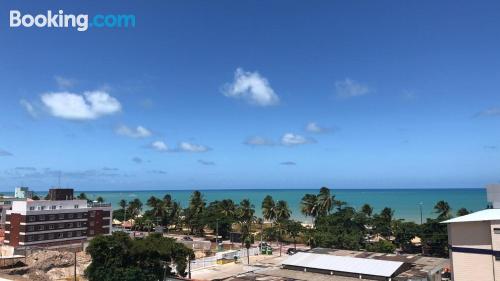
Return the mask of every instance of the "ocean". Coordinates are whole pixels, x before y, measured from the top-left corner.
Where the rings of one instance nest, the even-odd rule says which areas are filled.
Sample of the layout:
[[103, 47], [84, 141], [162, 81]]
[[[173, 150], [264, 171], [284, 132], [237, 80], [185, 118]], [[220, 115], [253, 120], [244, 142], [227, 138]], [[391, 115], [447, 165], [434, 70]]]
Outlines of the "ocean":
[[[436, 202], [443, 200], [449, 203], [454, 214], [459, 209], [463, 207], [473, 211], [483, 210], [487, 204], [486, 189], [332, 189], [331, 192], [335, 195], [337, 200], [347, 201], [349, 207], [360, 208], [363, 204], [368, 203], [374, 208], [375, 213], [386, 207], [391, 207], [395, 212], [395, 217], [409, 221], [420, 222], [420, 203], [422, 203], [423, 219], [436, 217], [433, 208]], [[207, 202], [225, 199], [231, 199], [237, 203], [244, 199], [249, 199], [255, 207], [257, 217], [262, 216], [261, 209], [261, 202], [266, 195], [270, 195], [276, 200], [283, 200], [287, 201], [292, 212], [292, 217], [297, 220], [308, 221], [300, 212], [300, 202], [305, 193], [318, 193], [319, 189], [233, 189], [231, 190], [200, 190]], [[90, 199], [94, 199], [101, 195], [107, 202], [111, 202], [114, 209], [119, 208], [118, 202], [122, 199], [129, 201], [137, 198], [141, 200], [147, 209], [146, 202], [149, 197], [154, 196], [161, 198], [166, 194], [170, 194], [173, 199], [181, 203], [182, 207], [187, 207], [192, 190], [143, 190], [139, 191], [75, 191], [75, 196], [81, 192], [85, 192]], [[41, 191], [36, 193], [45, 196]]]

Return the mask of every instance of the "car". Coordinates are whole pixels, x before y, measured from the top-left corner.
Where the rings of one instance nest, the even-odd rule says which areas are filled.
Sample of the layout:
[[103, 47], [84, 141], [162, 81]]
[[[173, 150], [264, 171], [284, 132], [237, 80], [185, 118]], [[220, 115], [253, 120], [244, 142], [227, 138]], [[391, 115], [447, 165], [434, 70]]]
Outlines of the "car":
[[288, 256], [289, 255], [293, 255], [297, 253], [298, 252], [299, 252], [301, 251], [293, 248], [289, 248], [287, 251]]
[[193, 239], [189, 236], [185, 236], [181, 238], [183, 239], [181, 240], [186, 241], [193, 241]]

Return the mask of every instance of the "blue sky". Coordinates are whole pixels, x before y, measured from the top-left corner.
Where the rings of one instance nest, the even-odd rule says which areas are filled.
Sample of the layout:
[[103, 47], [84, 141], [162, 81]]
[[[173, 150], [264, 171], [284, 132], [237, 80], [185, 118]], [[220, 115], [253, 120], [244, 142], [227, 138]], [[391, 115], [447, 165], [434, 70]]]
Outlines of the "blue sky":
[[[28, 185], [38, 190], [57, 185], [60, 174], [62, 185], [89, 190], [137, 189], [250, 188], [316, 188], [325, 185], [335, 188], [429, 188], [480, 187], [500, 180], [500, 16], [500, 3], [492, 1], [225, 1], [3, 1], [0, 5], [0, 98], [0, 190], [9, 190], [18, 185]], [[68, 13], [135, 14], [137, 21], [135, 29], [91, 29], [84, 33], [71, 29], [8, 28], [9, 9], [35, 14], [61, 9]]]

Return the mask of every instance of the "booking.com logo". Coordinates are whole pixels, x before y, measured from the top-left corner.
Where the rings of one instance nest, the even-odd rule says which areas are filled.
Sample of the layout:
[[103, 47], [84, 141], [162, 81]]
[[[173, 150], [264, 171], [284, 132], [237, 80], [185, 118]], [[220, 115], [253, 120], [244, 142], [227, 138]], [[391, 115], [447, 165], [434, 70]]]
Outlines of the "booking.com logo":
[[29, 14], [23, 14], [18, 10], [10, 10], [10, 27], [14, 28], [23, 27], [54, 28], [76, 28], [77, 31], [86, 31], [90, 28], [122, 28], [135, 27], [136, 21], [135, 15], [109, 14], [98, 14], [91, 17], [87, 14], [65, 14], [63, 10], [60, 10], [54, 14], [50, 9], [44, 14], [39, 14], [35, 15]]

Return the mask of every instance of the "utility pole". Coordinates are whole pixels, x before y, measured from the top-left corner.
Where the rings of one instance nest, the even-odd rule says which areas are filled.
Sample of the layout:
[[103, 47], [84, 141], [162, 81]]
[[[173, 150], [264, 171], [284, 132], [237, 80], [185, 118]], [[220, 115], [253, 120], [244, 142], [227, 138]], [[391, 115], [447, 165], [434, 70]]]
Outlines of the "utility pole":
[[188, 278], [191, 279], [191, 260], [190, 256], [191, 257], [189, 253], [188, 260]]
[[219, 219], [217, 219], [216, 222], [216, 251], [217, 253], [219, 249], [218, 240], [219, 233], [218, 226]]
[[422, 226], [423, 222], [423, 213], [422, 209], [423, 205], [423, 202], [421, 202], [419, 203], [420, 217], [420, 223]]
[[74, 255], [74, 281], [77, 281], [77, 249], [75, 246]]

